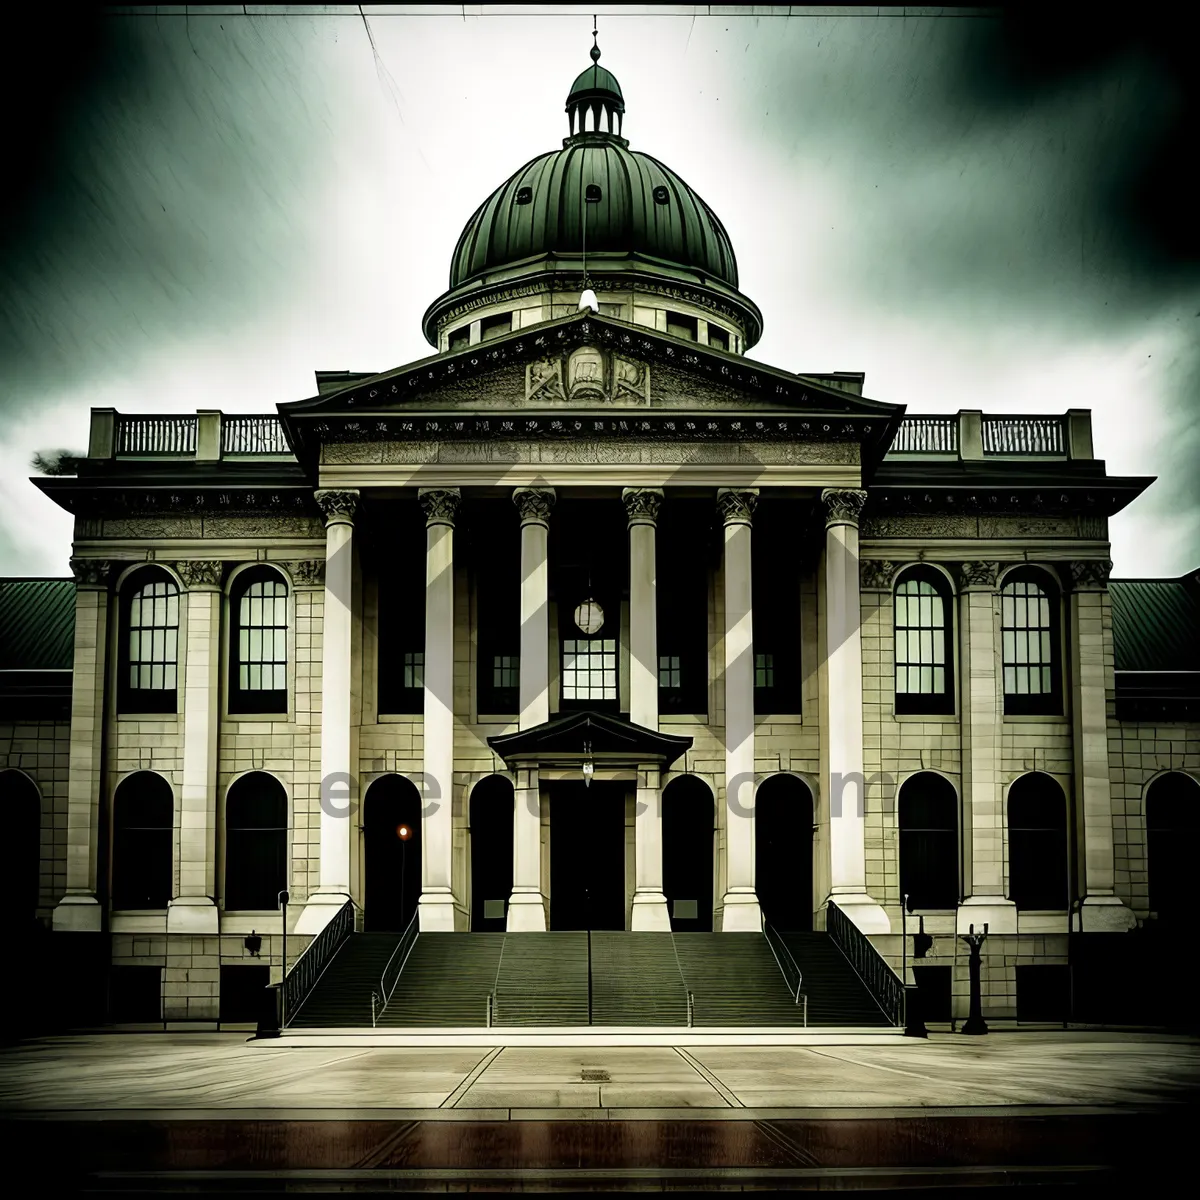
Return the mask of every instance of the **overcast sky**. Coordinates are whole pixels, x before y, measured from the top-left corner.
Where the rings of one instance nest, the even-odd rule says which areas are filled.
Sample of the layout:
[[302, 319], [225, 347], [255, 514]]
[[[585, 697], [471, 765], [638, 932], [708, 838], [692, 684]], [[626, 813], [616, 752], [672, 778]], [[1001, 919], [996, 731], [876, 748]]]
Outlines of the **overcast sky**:
[[10, 78], [4, 85], [27, 183], [5, 197], [0, 285], [0, 573], [66, 574], [72, 521], [27, 481], [34, 450], [86, 448], [90, 406], [136, 411], [264, 411], [314, 393], [313, 370], [385, 370], [431, 353], [419, 330], [424, 308], [447, 287], [450, 255], [463, 224], [485, 197], [528, 159], [562, 144], [566, 90], [588, 61], [592, 11], [598, 11], [603, 62], [623, 84], [629, 144], [665, 161], [717, 210], [734, 242], [743, 289], [764, 311], [765, 334], [751, 356], [789, 371], [865, 370], [867, 396], [925, 413], [976, 407], [1001, 414], [1093, 409], [1096, 451], [1113, 475], [1158, 475], [1158, 483], [1111, 523], [1116, 575], [1176, 575], [1200, 566], [1200, 258], [1189, 194], [1195, 111], [1182, 30], [1055, 30], [952, 9], [814, 15], [806, 9], [582, 7], [443, 6], [316, 9], [194, 6], [72, 22], [71, 9], [26, 18], [29, 55], [77, 84], [54, 108]]

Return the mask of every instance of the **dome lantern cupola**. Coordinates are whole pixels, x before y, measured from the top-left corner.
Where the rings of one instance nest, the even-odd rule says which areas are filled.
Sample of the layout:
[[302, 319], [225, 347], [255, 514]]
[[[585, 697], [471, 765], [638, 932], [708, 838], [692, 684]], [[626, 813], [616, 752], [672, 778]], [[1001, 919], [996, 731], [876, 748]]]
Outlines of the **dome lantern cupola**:
[[598, 31], [593, 29], [594, 46], [589, 50], [593, 65], [581, 72], [574, 82], [567, 99], [566, 110], [569, 120], [569, 132], [572, 137], [585, 132], [601, 132], [620, 137], [625, 108], [623, 96], [619, 83], [613, 74], [598, 64], [601, 54], [597, 41]]

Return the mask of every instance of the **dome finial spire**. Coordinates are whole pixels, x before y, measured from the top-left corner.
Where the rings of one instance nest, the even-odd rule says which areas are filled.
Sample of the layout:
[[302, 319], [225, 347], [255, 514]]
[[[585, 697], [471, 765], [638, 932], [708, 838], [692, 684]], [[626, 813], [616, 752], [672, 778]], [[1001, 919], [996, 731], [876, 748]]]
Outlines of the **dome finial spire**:
[[598, 46], [598, 25], [596, 16], [594, 14], [593, 19], [593, 32], [594, 44], [589, 53], [593, 62], [598, 62], [601, 56], [601, 52]]

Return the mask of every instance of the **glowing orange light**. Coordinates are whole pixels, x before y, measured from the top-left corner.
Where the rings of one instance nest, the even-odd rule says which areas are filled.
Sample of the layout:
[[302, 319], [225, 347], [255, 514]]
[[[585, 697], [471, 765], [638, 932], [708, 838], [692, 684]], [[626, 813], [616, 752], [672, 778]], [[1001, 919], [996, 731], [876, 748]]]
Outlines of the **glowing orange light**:
[[410, 827], [404, 823], [396, 827], [396, 833], [399, 839], [403, 841], [406, 841], [410, 839], [412, 835], [412, 831]]

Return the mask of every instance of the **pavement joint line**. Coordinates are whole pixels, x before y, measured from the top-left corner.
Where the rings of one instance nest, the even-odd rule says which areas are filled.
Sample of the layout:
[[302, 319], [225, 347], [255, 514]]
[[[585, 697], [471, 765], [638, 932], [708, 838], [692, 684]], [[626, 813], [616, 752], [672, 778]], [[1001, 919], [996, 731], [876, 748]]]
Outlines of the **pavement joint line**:
[[445, 1099], [439, 1107], [444, 1108], [454, 1108], [470, 1088], [503, 1051], [505, 1047], [496, 1047], [482, 1057]]
[[698, 1074], [713, 1087], [732, 1108], [744, 1109], [745, 1107], [735, 1094], [730, 1090], [707, 1068], [681, 1047], [677, 1046], [673, 1050]]
[[946, 1080], [912, 1071], [891, 1067], [877, 1063], [865, 1063], [853, 1058], [823, 1050], [810, 1046], [802, 1048], [813, 1054], [831, 1059], [835, 1061], [850, 1063], [854, 1065], [917, 1079], [934, 1084], [945, 1085]]

